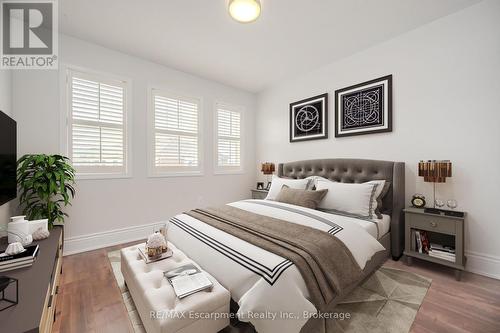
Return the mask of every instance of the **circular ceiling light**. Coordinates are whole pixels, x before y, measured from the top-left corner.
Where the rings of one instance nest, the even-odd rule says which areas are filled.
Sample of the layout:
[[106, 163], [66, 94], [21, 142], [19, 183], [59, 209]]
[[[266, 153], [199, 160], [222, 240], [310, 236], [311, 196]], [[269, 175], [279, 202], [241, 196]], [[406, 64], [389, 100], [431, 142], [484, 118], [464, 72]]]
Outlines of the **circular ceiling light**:
[[259, 0], [230, 0], [229, 5], [229, 12], [232, 18], [239, 22], [244, 23], [248, 23], [256, 20], [260, 16], [261, 10], [261, 5]]

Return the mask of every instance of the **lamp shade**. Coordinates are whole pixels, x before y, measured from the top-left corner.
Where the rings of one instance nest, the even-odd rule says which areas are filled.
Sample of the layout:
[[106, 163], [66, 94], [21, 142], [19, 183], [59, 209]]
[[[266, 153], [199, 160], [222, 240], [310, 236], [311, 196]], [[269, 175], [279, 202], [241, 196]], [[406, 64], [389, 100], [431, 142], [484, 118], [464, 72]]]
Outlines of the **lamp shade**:
[[427, 161], [420, 161], [418, 165], [418, 176], [424, 177], [424, 181], [427, 182], [442, 183], [446, 182], [446, 178], [452, 176], [452, 163], [448, 160], [429, 160]]
[[275, 165], [274, 163], [266, 162], [267, 163], [262, 163], [261, 168], [261, 172], [265, 175], [269, 175], [274, 173], [275, 171]]

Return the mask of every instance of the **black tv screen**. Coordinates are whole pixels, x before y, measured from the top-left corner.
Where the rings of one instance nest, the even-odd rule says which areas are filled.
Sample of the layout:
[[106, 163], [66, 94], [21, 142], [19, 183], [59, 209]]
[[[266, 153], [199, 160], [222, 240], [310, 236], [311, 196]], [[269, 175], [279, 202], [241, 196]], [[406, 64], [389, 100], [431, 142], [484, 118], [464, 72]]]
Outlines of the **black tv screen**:
[[17, 145], [16, 122], [0, 110], [0, 205], [1, 205], [15, 198], [17, 193], [16, 169], [17, 153]]

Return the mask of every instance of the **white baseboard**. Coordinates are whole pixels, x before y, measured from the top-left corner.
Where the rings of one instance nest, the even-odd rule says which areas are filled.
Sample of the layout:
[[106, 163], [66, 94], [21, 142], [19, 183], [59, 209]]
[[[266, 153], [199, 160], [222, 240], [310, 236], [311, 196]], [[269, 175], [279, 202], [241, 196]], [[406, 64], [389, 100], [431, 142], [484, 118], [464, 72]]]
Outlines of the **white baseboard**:
[[496, 279], [500, 279], [500, 257], [492, 256], [487, 254], [469, 251], [465, 254], [467, 258], [466, 267], [466, 271], [489, 277]]
[[103, 232], [67, 238], [64, 241], [64, 250], [63, 254], [64, 256], [98, 249], [119, 244], [146, 239], [154, 230], [158, 228], [166, 222], [157, 222], [159, 223], [154, 223], [111, 230]]

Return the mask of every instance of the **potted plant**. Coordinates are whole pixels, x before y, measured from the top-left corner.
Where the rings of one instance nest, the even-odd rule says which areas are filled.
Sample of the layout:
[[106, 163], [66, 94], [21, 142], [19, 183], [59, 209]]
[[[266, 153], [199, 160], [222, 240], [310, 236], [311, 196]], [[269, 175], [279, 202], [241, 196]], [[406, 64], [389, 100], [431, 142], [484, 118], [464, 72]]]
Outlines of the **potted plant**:
[[70, 200], [75, 196], [74, 181], [75, 170], [69, 163], [69, 158], [59, 155], [31, 154], [25, 155], [18, 161], [17, 178], [20, 194], [20, 204], [23, 209], [23, 214], [26, 215], [28, 220], [47, 219], [51, 229], [55, 222], [64, 223], [64, 219], [69, 215], [63, 212], [63, 207], [71, 204]]

